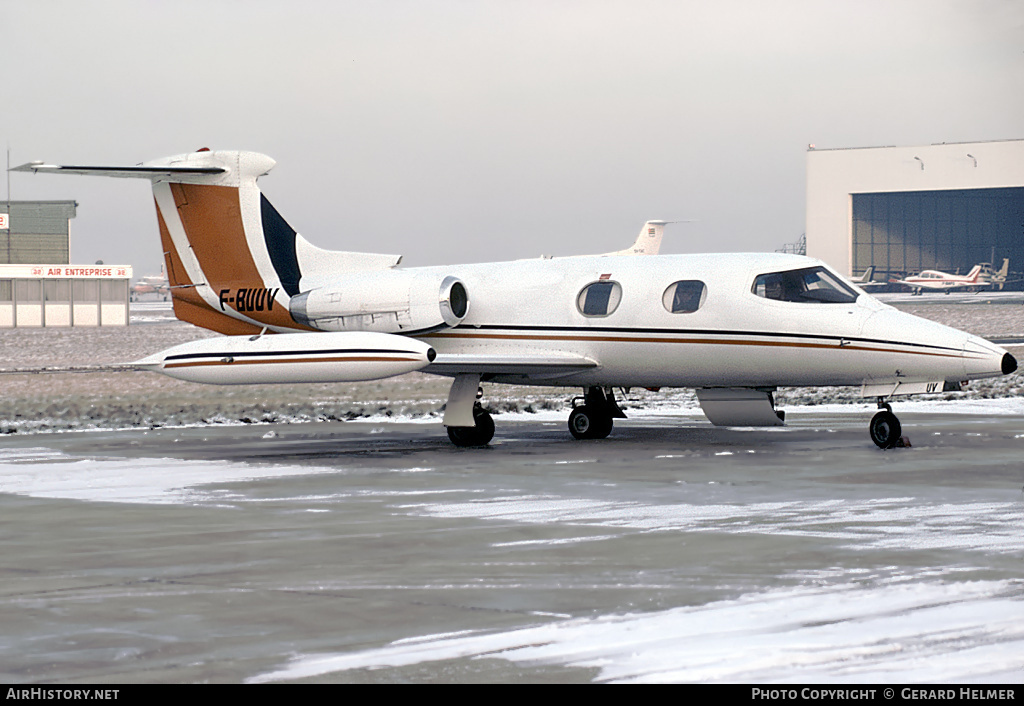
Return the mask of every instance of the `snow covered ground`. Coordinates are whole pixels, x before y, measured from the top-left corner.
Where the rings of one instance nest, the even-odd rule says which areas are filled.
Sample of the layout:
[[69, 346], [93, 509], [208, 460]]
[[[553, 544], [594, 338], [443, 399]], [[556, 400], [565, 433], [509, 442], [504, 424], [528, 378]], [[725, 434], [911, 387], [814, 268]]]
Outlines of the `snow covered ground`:
[[1020, 656], [1024, 651], [1024, 618], [1007, 617], [1024, 615], [1019, 582], [912, 582], [900, 578], [875, 586], [859, 583], [856, 576], [822, 576], [818, 577], [819, 584], [746, 595], [736, 599], [645, 614], [622, 614], [567, 620], [506, 632], [424, 636], [395, 642], [384, 648], [352, 653], [297, 658], [285, 668], [251, 678], [250, 684], [311, 677], [350, 670], [400, 667], [460, 658], [505, 660], [525, 664], [554, 664], [598, 670], [600, 681], [624, 683], [895, 683], [1024, 683]]

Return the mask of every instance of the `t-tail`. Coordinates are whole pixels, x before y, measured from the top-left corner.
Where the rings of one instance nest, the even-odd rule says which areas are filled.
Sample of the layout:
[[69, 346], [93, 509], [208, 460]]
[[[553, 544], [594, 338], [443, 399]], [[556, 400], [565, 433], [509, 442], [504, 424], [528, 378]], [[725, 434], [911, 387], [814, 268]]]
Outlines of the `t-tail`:
[[281, 332], [313, 329], [292, 317], [291, 299], [332, 275], [388, 269], [398, 264], [401, 256], [323, 250], [309, 243], [287, 223], [257, 187], [256, 180], [275, 167], [274, 159], [252, 152], [202, 150], [129, 167], [56, 165], [33, 162], [15, 168], [11, 171], [92, 175], [149, 179], [152, 184], [165, 265], [176, 318], [228, 335], [253, 334], [266, 330]]

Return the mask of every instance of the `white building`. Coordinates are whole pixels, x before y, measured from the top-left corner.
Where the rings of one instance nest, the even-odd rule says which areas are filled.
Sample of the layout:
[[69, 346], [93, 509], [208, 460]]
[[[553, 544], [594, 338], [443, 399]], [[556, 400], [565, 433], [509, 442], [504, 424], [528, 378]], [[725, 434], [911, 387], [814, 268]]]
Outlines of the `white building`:
[[132, 275], [131, 266], [0, 264], [0, 327], [79, 326], [92, 326], [129, 325], [129, 297], [128, 282]]
[[0, 204], [0, 328], [52, 326], [103, 326], [128, 324], [129, 280], [132, 274], [131, 266], [87, 265], [69, 265], [70, 220], [75, 217], [77, 205], [74, 201], [10, 201]]
[[1009, 258], [1011, 270], [1024, 269], [1024, 140], [942, 144], [913, 147], [886, 147], [843, 149], [809, 149], [807, 156], [806, 250], [808, 255], [821, 259], [844, 273], [855, 277], [874, 264], [879, 279], [931, 269], [965, 273], [977, 263], [989, 262], [998, 268], [1004, 258]]

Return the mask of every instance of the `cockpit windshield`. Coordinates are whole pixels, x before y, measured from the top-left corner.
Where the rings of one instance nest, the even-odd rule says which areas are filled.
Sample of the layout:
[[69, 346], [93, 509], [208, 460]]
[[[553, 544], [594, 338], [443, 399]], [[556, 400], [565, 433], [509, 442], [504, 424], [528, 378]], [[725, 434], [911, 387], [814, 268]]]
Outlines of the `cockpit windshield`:
[[752, 292], [758, 296], [773, 300], [804, 303], [839, 303], [846, 304], [855, 302], [858, 296], [857, 292], [823, 267], [813, 267], [759, 275], [754, 281]]

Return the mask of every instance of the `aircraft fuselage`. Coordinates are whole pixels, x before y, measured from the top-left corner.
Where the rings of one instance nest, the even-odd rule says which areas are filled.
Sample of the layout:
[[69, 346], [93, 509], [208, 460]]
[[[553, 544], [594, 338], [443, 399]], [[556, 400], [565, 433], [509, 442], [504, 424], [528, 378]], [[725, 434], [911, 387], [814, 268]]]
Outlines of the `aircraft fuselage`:
[[[594, 360], [596, 367], [562, 376], [494, 373], [488, 379], [513, 383], [658, 387], [735, 387], [845, 385], [893, 381], [959, 381], [1002, 374], [1004, 350], [977, 337], [899, 311], [858, 290], [851, 302], [798, 302], [769, 299], [752, 291], [758, 275], [823, 264], [819, 261], [794, 255], [762, 254], [715, 254], [711, 255], [663, 255], [652, 257], [582, 257], [429, 268], [459, 277], [468, 288], [470, 312], [457, 327], [421, 336], [443, 357], [447, 354], [507, 354], [543, 356], [554, 353], [574, 353]], [[585, 315], [579, 307], [579, 294], [588, 284], [605, 281], [621, 286], [621, 297], [615, 310], [604, 316]], [[667, 288], [680, 281], [702, 283], [707, 290], [697, 310], [672, 314], [665, 301]]]

